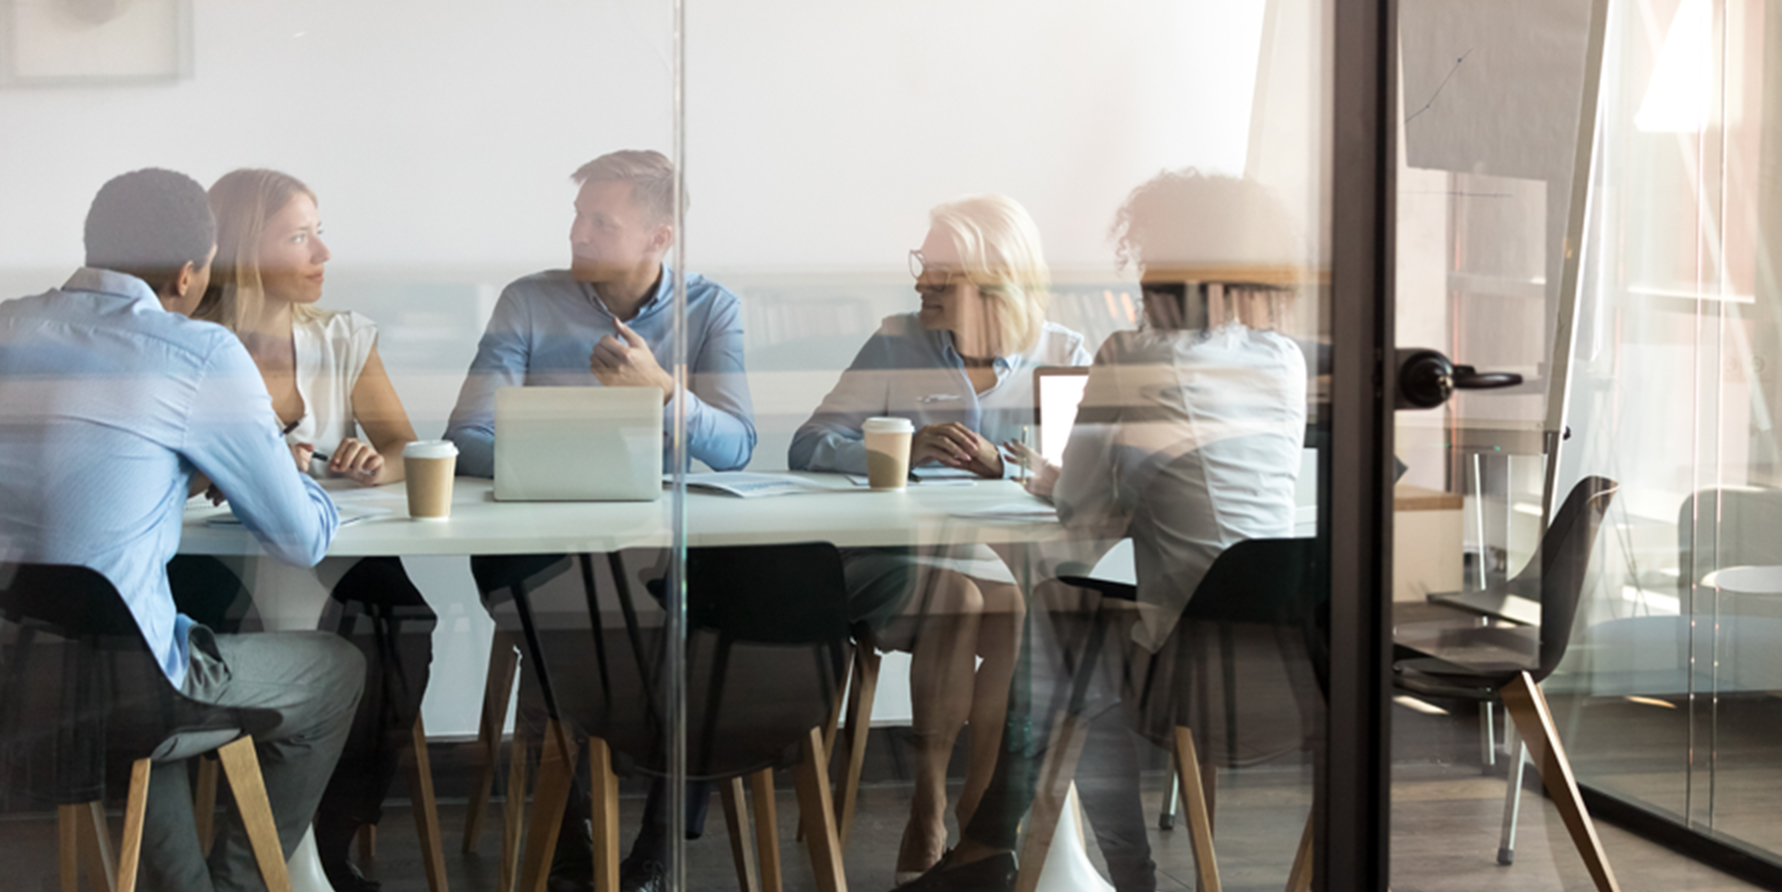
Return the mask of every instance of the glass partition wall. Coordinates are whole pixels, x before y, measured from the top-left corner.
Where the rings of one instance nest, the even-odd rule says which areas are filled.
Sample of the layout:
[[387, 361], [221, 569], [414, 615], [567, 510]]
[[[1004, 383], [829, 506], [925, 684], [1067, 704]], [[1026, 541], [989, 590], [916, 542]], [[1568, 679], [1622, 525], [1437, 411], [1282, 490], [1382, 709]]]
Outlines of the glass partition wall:
[[1775, 362], [1776, 325], [1769, 171], [1775, 132], [1774, 78], [1778, 21], [1761, 3], [1679, 2], [1614, 5], [1604, 63], [1600, 139], [1580, 301], [1573, 402], [1599, 419], [1582, 432], [1575, 461], [1609, 469], [1629, 486], [1576, 649], [1556, 679], [1573, 701], [1559, 716], [1588, 758], [1579, 759], [1580, 781], [1639, 811], [1756, 857], [1773, 873], [1782, 845], [1759, 805], [1777, 776], [1773, 653], [1780, 635], [1768, 580], [1776, 501]]
[[[1328, 26], [1323, 4], [1257, 2], [1215, 7], [1141, 1], [1091, 7], [923, 3], [868, 8], [785, 1], [746, 7], [696, 0], [685, 4], [686, 263], [713, 298], [688, 293], [690, 374], [732, 378], [752, 404], [753, 448], [743, 464], [696, 463], [688, 484], [687, 803], [712, 802], [703, 838], [685, 844], [686, 888], [785, 883], [789, 888], [1152, 889], [1206, 883], [1281, 885], [1312, 870], [1313, 749], [1322, 737], [1323, 627], [1315, 622], [1319, 434], [1329, 417], [1317, 382], [1326, 357]], [[703, 315], [733, 294], [735, 341]]]
[[[1651, 817], [1765, 859], [1779, 849], [1762, 809], [1771, 767], [1773, 577], [1775, 289], [1768, 256], [1772, 17], [1759, 4], [1706, 0], [1387, 4], [1320, 0], [915, 3], [878, 7], [783, 0], [281, 5], [6, 3], [0, 32], [0, 299], [40, 293], [43, 314], [112, 301], [153, 335], [95, 351], [78, 318], [20, 345], [22, 302], [0, 308], [0, 856], [25, 889], [107, 872], [104, 842], [145, 825], [133, 868], [148, 889], [227, 885], [262, 870], [229, 803], [253, 798], [241, 754], [179, 760], [234, 733], [158, 748], [174, 718], [252, 734], [294, 889], [390, 889], [1119, 889], [1337, 887], [1391, 871], [1393, 888], [1600, 886], [1611, 860], [1630, 889], [1668, 875], [1625, 866], [1630, 837], [1605, 830], [1607, 860], [1565, 829], [1564, 796], [1517, 798], [1524, 740], [1545, 772], [1562, 746], [1591, 806]], [[18, 562], [91, 565], [177, 515], [127, 572], [50, 579]], [[104, 250], [211, 225], [218, 251], [210, 261]], [[275, 704], [228, 687], [271, 666], [316, 682]], [[233, 394], [194, 396], [186, 353], [232, 370]], [[120, 619], [148, 597], [210, 630]], [[89, 525], [53, 549], [31, 537], [45, 515]], [[151, 451], [157, 471], [98, 477], [128, 448]], [[280, 748], [290, 733], [321, 744], [298, 776]], [[75, 396], [122, 416], [74, 412]]]
[[[1771, 361], [1775, 329], [1765, 196], [1776, 24], [1760, 3], [1629, 2], [1410, 6], [1400, 12], [1405, 138], [1399, 186], [1398, 344], [1440, 349], [1481, 372], [1520, 375], [1521, 383], [1459, 395], [1443, 409], [1400, 411], [1394, 601], [1398, 644], [1428, 651], [1467, 642], [1475, 659], [1526, 659], [1542, 667], [1552, 723], [1591, 811], [1653, 834], [1684, 850], [1774, 881], [1777, 841], [1760, 809], [1776, 767], [1769, 654], [1775, 641], [1767, 539], [1776, 528]], [[1543, 801], [1521, 752], [1528, 729], [1504, 711], [1401, 686], [1395, 714], [1395, 881], [1427, 867], [1409, 844], [1411, 823], [1457, 813], [1421, 799], [1431, 783], [1478, 783], [1478, 829], [1464, 877], [1515, 876], [1519, 889], [1587, 884], [1593, 843], [1563, 826], [1557, 791]], [[1627, 887], [1642, 856], [1604, 836], [1607, 855]], [[1473, 765], [1512, 782], [1461, 781]], [[1594, 489], [1602, 494], [1595, 512], [1567, 502]]]

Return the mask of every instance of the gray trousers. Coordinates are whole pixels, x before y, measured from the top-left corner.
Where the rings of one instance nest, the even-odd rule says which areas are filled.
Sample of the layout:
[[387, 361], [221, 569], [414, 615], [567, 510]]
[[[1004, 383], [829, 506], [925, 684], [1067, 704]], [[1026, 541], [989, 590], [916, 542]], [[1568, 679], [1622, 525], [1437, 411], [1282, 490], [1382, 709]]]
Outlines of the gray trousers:
[[[252, 729], [262, 773], [283, 849], [288, 858], [307, 830], [345, 742], [363, 686], [364, 659], [351, 643], [333, 634], [318, 632], [216, 635], [203, 626], [194, 626], [189, 637], [191, 656], [183, 694], [204, 703], [272, 711], [278, 718], [272, 726]], [[151, 775], [143, 842], [143, 887], [154, 892], [227, 892], [264, 889], [244, 828], [234, 809], [222, 824], [207, 866], [196, 835], [188, 760], [154, 764]]]

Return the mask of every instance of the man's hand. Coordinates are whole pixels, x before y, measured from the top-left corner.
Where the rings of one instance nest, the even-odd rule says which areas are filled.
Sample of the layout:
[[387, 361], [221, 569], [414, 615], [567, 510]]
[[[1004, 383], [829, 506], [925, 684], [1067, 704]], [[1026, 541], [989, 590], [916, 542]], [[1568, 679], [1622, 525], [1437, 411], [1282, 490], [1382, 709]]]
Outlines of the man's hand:
[[997, 448], [986, 439], [962, 424], [955, 422], [926, 426], [918, 429], [912, 439], [910, 459], [912, 466], [931, 461], [950, 467], [964, 469], [983, 477], [1000, 478], [1003, 474], [1003, 463]]
[[225, 502], [226, 498], [216, 486], [200, 471], [192, 475], [189, 481], [188, 498], [195, 496], [201, 493], [215, 506], [219, 506]]
[[327, 469], [330, 474], [346, 477], [365, 485], [372, 485], [385, 463], [384, 457], [367, 442], [350, 437], [342, 439], [329, 459]]
[[662, 389], [665, 405], [675, 391], [673, 379], [660, 367], [646, 342], [625, 324], [615, 320], [615, 331], [623, 340], [610, 336], [603, 337], [595, 346], [590, 358], [590, 371], [604, 386], [653, 386]]

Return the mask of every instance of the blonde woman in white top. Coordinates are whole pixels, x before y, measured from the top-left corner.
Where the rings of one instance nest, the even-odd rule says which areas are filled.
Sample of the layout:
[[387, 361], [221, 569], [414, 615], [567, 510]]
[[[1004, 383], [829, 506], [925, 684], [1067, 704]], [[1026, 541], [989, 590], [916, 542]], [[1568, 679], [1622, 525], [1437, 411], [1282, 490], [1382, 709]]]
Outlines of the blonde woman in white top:
[[[403, 478], [402, 447], [416, 436], [378, 354], [376, 325], [357, 313], [318, 309], [330, 253], [323, 242], [316, 194], [296, 178], [271, 170], [243, 169], [222, 176], [208, 193], [218, 228], [218, 253], [211, 285], [194, 316], [222, 324], [237, 334], [257, 364], [289, 440], [314, 477], [345, 478], [367, 486], [399, 481]], [[395, 558], [326, 559], [316, 573], [333, 592], [326, 625], [358, 644], [367, 658], [366, 688], [344, 753], [318, 809], [314, 829], [323, 867], [337, 892], [374, 889], [347, 860], [349, 844], [361, 824], [376, 823], [425, 690], [431, 658], [431, 633], [437, 619]]]

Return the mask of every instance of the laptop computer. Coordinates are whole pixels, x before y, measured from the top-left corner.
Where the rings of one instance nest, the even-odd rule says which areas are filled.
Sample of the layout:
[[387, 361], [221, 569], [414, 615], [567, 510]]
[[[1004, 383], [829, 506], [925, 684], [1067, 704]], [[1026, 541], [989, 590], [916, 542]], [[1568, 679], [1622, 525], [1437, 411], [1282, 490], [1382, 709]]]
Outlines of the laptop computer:
[[495, 396], [495, 499], [502, 501], [652, 501], [661, 497], [663, 458], [662, 391], [653, 387], [515, 387], [499, 389]]
[[1089, 370], [1088, 366], [1041, 366], [1034, 369], [1034, 416], [1038, 434], [1036, 448], [1051, 463], [1060, 464], [1085, 390]]

